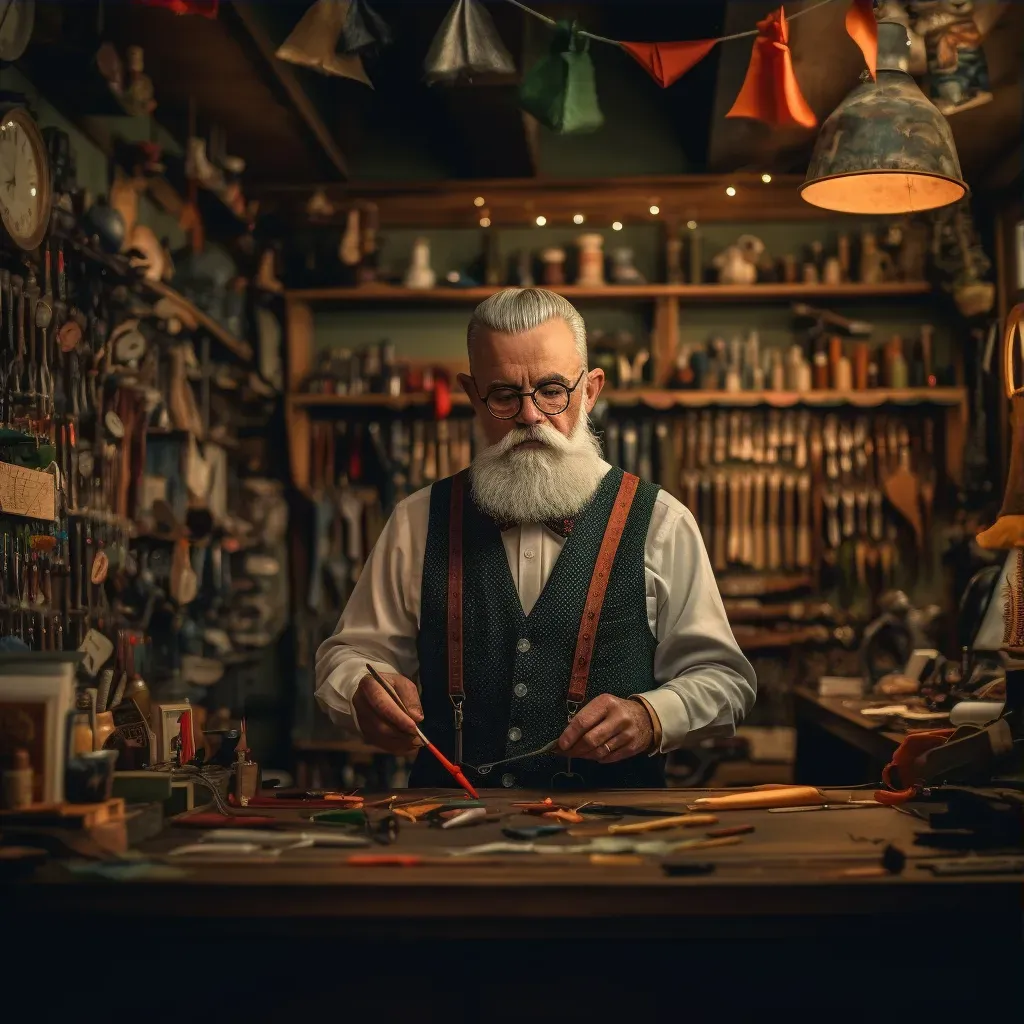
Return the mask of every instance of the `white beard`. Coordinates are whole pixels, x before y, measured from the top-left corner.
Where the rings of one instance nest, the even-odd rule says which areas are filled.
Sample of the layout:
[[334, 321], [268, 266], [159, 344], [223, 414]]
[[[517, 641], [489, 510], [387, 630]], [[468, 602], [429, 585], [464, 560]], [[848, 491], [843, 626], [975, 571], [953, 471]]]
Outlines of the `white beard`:
[[[516, 524], [537, 523], [576, 516], [590, 500], [606, 472], [599, 441], [593, 432], [586, 412], [582, 410], [577, 423], [568, 437], [548, 424], [514, 428], [496, 444], [486, 447], [479, 423], [475, 427], [480, 448], [470, 467], [471, 491], [479, 508], [497, 520]], [[525, 441], [541, 442], [545, 447], [534, 449], [520, 449], [514, 447]]]

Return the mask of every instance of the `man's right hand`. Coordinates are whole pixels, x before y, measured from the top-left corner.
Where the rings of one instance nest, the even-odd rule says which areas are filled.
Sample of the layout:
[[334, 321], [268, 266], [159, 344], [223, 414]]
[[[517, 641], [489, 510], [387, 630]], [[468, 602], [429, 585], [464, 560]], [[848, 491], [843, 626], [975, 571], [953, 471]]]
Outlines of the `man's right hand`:
[[410, 714], [406, 714], [383, 688], [369, 675], [363, 676], [352, 700], [361, 735], [368, 744], [398, 755], [410, 755], [423, 745], [416, 732], [416, 723], [423, 722], [423, 714], [419, 696], [415, 683], [402, 675], [391, 673], [380, 673], [395, 688]]

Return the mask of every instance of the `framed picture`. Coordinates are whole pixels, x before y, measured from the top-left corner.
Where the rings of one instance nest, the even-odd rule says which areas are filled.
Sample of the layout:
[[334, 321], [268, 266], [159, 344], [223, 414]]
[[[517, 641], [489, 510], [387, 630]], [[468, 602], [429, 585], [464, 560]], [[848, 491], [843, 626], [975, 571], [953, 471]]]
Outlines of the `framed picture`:
[[177, 703], [154, 704], [152, 708], [152, 725], [156, 738], [155, 761], [160, 763], [172, 760], [178, 749], [182, 714], [194, 710], [188, 701]]
[[75, 670], [81, 655], [75, 652], [0, 653], [0, 761], [8, 764], [17, 750], [27, 750], [33, 772], [33, 802], [47, 804], [63, 802], [69, 719], [75, 704]]

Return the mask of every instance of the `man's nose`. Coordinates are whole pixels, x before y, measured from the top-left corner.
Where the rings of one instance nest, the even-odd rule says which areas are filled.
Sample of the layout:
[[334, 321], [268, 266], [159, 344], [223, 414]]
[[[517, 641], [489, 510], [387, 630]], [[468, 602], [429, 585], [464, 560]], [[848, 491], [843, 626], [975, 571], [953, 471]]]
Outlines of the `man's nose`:
[[523, 396], [522, 405], [519, 413], [516, 419], [519, 424], [526, 426], [531, 426], [540, 424], [546, 421], [547, 417], [537, 407], [532, 397]]

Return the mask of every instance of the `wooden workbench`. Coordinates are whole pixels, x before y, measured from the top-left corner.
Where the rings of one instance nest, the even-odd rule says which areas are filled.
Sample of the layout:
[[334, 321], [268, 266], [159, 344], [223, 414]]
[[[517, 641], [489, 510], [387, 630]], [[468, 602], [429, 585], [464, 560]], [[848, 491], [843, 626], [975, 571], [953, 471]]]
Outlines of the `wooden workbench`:
[[[584, 988], [603, 1005], [620, 997], [640, 1010], [682, 971], [706, 994], [741, 971], [754, 987], [730, 992], [730, 1005], [783, 1006], [812, 1002], [831, 969], [847, 975], [891, 955], [896, 933], [964, 928], [990, 937], [994, 957], [1021, 931], [1020, 875], [944, 880], [921, 868], [922, 858], [935, 853], [914, 845], [914, 834], [927, 826], [919, 818], [885, 808], [776, 814], [765, 811], [720, 813], [719, 825], [752, 823], [757, 830], [737, 845], [689, 854], [717, 865], [715, 873], [700, 877], [667, 877], [655, 859], [628, 865], [594, 865], [585, 857], [510, 855], [491, 865], [461, 864], [399, 868], [345, 866], [350, 850], [301, 850], [266, 865], [183, 865], [178, 879], [114, 882], [69, 873], [59, 862], [45, 866], [33, 880], [4, 887], [0, 895], [13, 934], [45, 942], [52, 951], [54, 934], [88, 936], [90, 949], [117, 949], [116, 961], [151, 964], [206, 957], [244, 977], [259, 976], [258, 1005], [268, 1013], [309, 1011], [316, 979], [338, 986], [349, 976], [389, 985], [388, 998], [419, 1019], [512, 1020], [512, 1006], [494, 1007], [498, 996], [543, 994], [542, 1005], [580, 1008]], [[397, 844], [371, 851], [435, 853], [500, 840], [503, 825], [540, 823], [510, 807], [530, 794], [488, 791], [482, 795], [503, 820], [454, 831], [403, 822]], [[902, 875], [877, 878], [836, 877], [837, 869], [729, 867], [737, 857], [881, 850], [885, 843], [898, 844], [911, 858]], [[588, 794], [578, 798], [681, 810], [698, 793], [675, 790]], [[152, 858], [199, 838], [197, 830], [170, 826], [144, 850]], [[803, 982], [785, 990], [756, 988], [755, 979], [769, 985], [772, 972], [799, 960]], [[423, 1016], [419, 999], [439, 1008], [454, 976], [463, 1016]], [[294, 823], [309, 812], [276, 810], [273, 815]], [[658, 835], [690, 839], [698, 830]], [[541, 843], [587, 842], [558, 836]], [[366, 1012], [375, 1009], [365, 986]]]
[[[842, 697], [821, 697], [811, 687], [794, 687], [794, 711], [797, 731], [794, 782], [809, 784], [822, 780], [838, 785], [857, 785], [880, 782], [882, 770], [907, 733], [893, 729], [891, 720], [874, 718], [860, 713], [860, 708], [869, 707], [875, 702]], [[949, 723], [937, 722], [921, 728], [937, 728]]]

